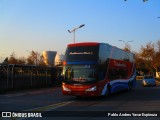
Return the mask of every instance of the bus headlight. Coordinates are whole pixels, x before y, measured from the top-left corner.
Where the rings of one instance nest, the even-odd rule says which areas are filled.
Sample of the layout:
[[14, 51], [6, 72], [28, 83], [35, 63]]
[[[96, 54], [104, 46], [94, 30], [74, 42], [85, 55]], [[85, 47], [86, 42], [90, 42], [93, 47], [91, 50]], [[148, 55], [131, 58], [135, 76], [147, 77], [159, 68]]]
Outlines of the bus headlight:
[[89, 88], [84, 91], [96, 91], [96, 86]]
[[71, 90], [63, 85], [62, 87], [64, 91], [71, 91]]

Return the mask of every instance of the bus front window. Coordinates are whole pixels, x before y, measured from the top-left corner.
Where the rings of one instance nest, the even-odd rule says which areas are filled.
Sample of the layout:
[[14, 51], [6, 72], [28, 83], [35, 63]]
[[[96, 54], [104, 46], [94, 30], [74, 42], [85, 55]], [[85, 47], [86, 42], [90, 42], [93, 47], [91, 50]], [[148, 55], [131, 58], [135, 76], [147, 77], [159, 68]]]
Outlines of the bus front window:
[[64, 73], [65, 81], [67, 82], [71, 82], [75, 83], [73, 82], [80, 83], [92, 82], [95, 81], [97, 78], [97, 73], [95, 68], [91, 67], [88, 65], [89, 66], [83, 65], [75, 65], [73, 66], [65, 66], [64, 69]]

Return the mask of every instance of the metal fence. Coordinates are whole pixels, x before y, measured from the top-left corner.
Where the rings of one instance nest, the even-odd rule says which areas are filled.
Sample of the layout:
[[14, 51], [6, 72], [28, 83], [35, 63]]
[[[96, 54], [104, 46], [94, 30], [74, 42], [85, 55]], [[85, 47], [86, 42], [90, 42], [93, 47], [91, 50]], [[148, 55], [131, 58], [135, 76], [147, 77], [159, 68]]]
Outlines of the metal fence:
[[62, 68], [58, 67], [45, 67], [35, 66], [17, 65], [12, 64], [8, 65], [0, 65], [0, 91], [16, 89], [24, 89], [35, 88], [39, 88], [51, 86], [55, 86], [61, 83], [60, 79], [59, 79], [61, 74]]

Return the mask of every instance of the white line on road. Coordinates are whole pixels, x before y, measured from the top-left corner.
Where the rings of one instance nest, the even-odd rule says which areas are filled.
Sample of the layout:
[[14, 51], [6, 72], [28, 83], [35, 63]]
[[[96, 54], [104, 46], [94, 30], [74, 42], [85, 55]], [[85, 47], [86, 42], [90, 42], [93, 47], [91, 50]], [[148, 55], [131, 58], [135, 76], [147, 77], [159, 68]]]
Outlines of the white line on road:
[[25, 110], [23, 111], [33, 111], [31, 112], [35, 111], [39, 111], [41, 112], [50, 111], [56, 109], [60, 107], [62, 107], [71, 103], [76, 102], [74, 101], [68, 101], [70, 102], [65, 102], [57, 103], [50, 105], [36, 108]]
[[[23, 112], [27, 111], [32, 112], [39, 112], [43, 113], [44, 112], [49, 111], [62, 107], [71, 103], [76, 102], [74, 101], [70, 101], [68, 102], [63, 102], [57, 103], [50, 105], [36, 108], [25, 110]], [[26, 120], [30, 118], [15, 118], [15, 120], [22, 120], [26, 119]]]

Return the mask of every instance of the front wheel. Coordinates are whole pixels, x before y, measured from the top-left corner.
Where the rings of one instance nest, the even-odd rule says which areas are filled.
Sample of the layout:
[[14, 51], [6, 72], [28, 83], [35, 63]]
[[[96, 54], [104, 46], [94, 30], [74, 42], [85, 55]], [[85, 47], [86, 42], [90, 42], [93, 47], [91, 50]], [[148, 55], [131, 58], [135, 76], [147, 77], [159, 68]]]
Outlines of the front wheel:
[[107, 87], [106, 93], [105, 91], [105, 96], [109, 96], [110, 94], [110, 92], [111, 88], [109, 84]]
[[128, 86], [128, 90], [131, 91], [133, 86], [132, 87], [132, 82], [129, 81]]

